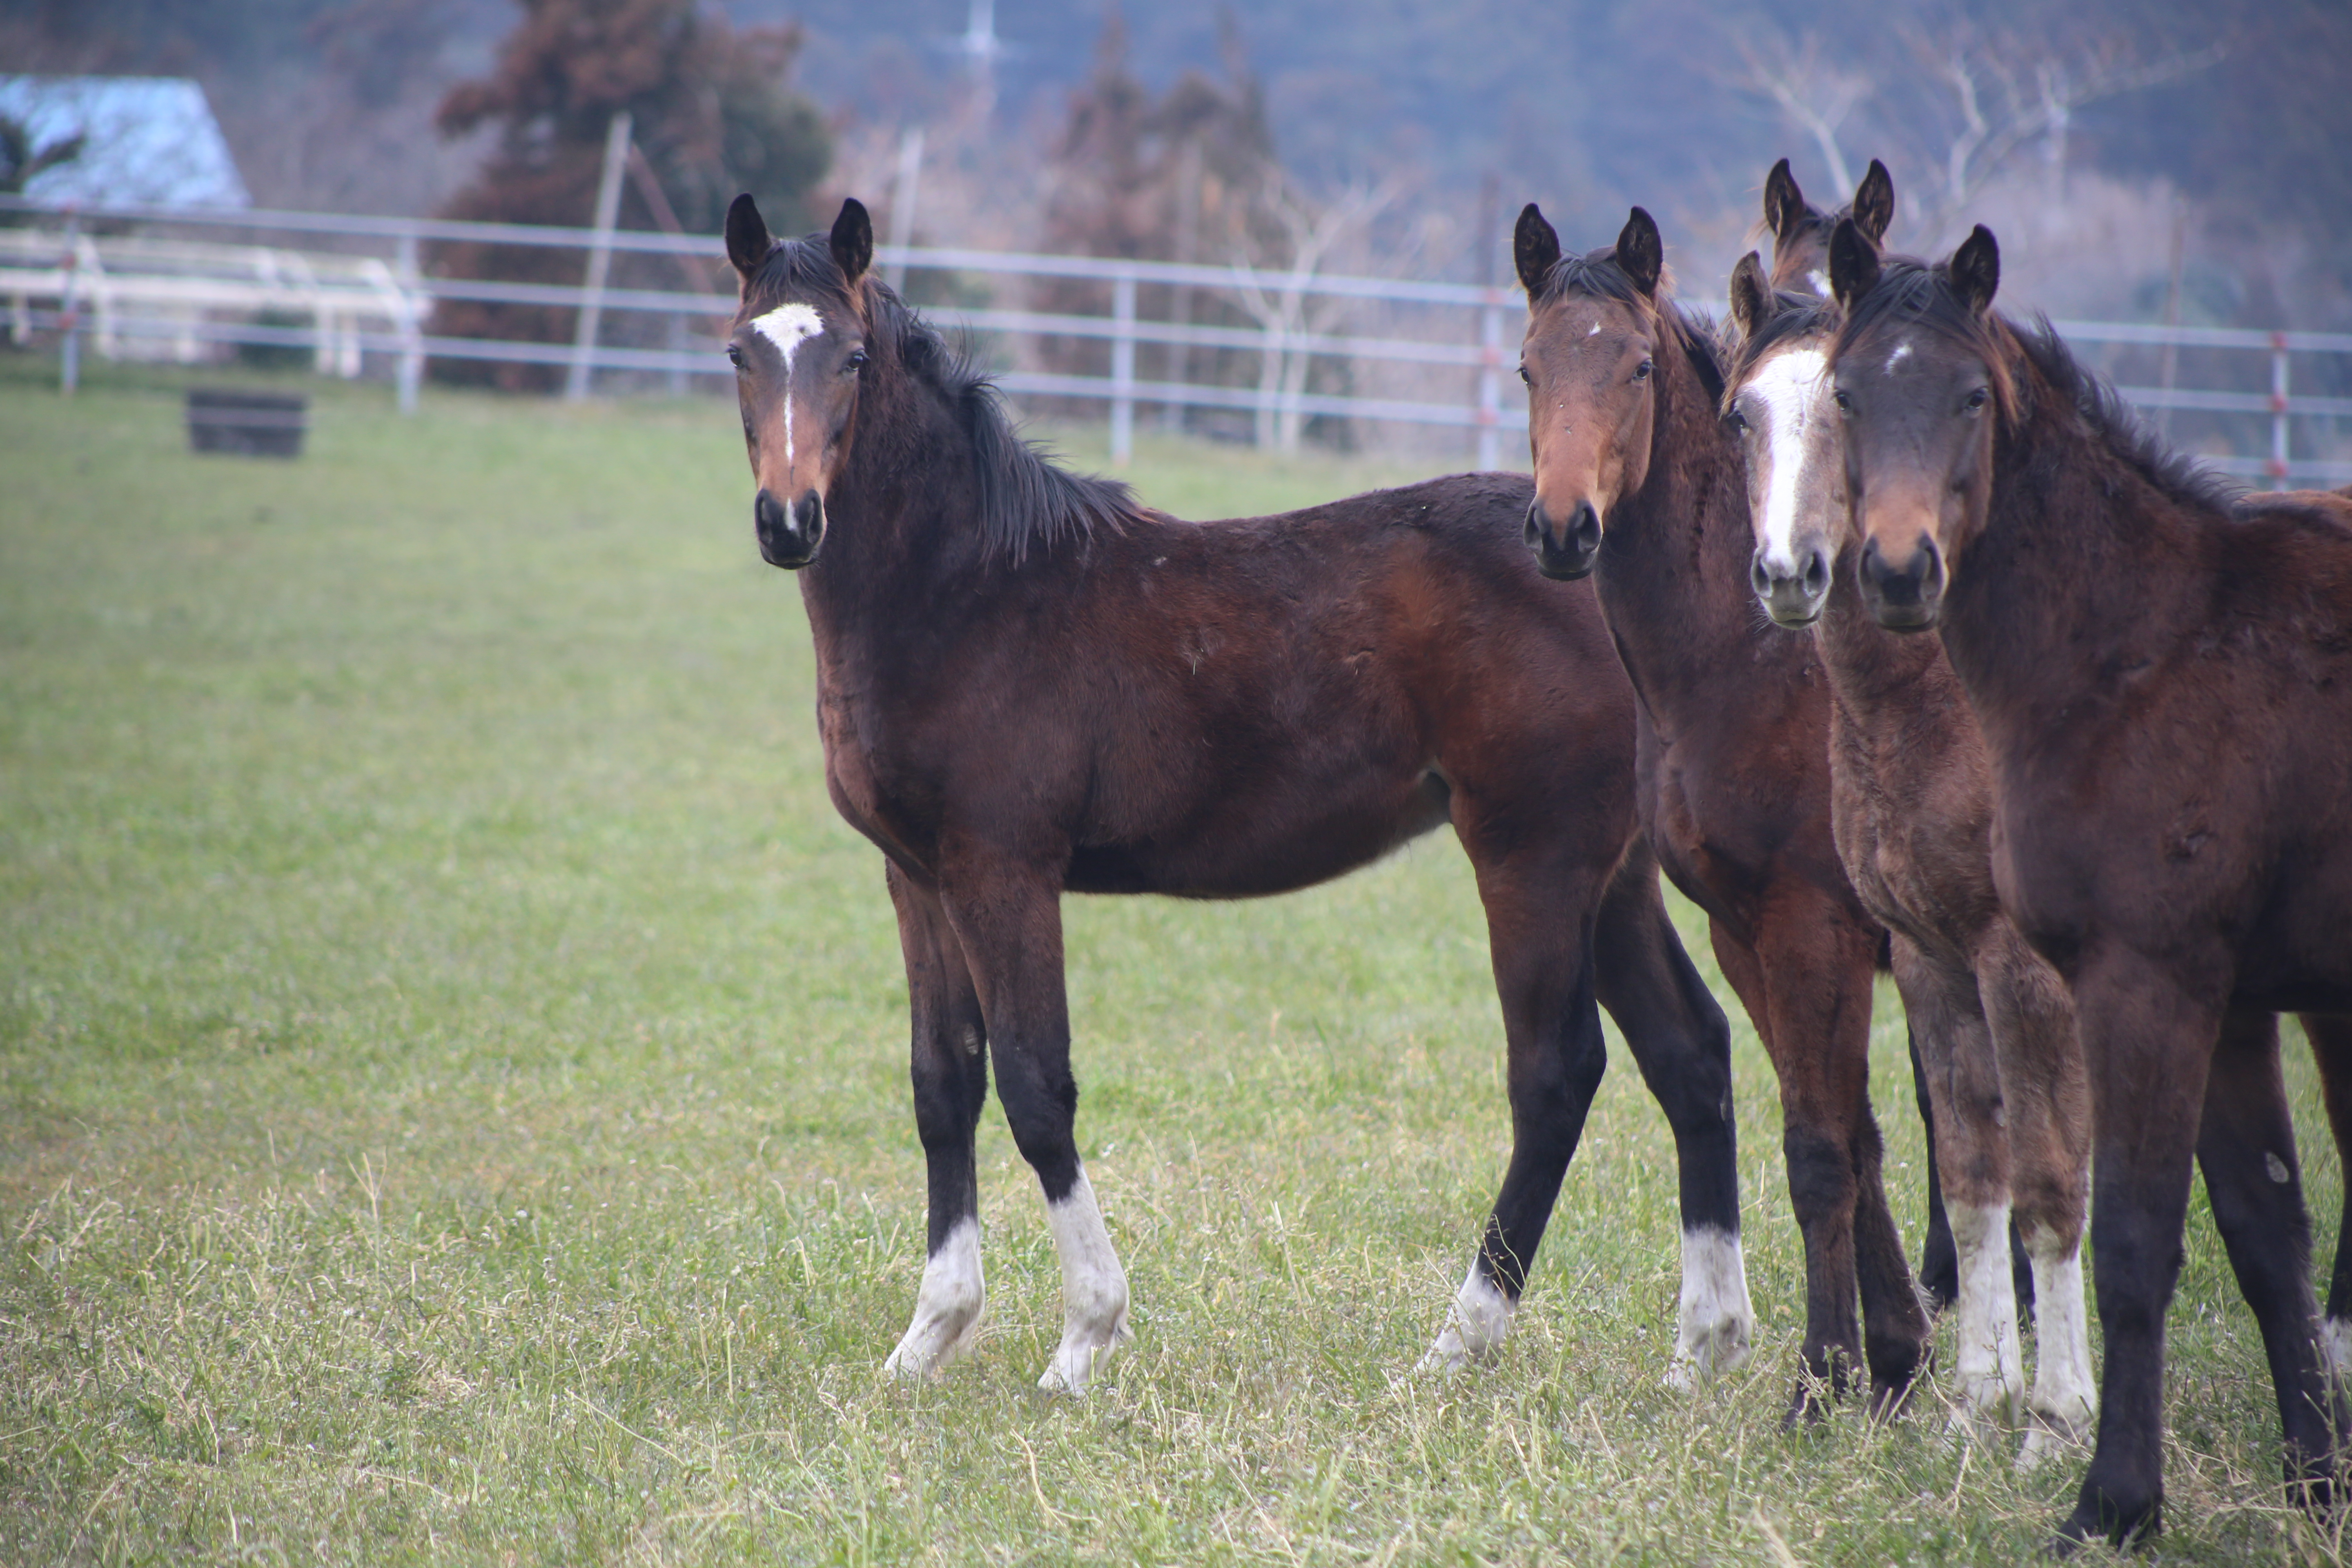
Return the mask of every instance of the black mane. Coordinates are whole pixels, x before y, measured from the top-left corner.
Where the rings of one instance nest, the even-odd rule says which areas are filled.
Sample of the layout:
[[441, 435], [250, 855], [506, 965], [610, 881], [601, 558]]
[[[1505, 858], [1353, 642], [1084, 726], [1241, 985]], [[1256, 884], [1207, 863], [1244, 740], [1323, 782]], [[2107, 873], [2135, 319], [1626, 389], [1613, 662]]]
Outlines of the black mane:
[[1976, 313], [1956, 293], [1946, 265], [1889, 255], [1883, 259], [1881, 279], [1850, 310], [1831, 350], [1832, 365], [1861, 337], [1891, 319], [1906, 320], [1972, 350], [1991, 368], [2004, 425], [2015, 431], [2033, 411], [2021, 405], [2011, 363], [2021, 359], [2056, 395], [2100, 444], [2164, 494], [2183, 504], [2229, 512], [2243, 495], [2243, 486], [2160, 439], [2106, 381], [2084, 367], [2045, 316], [2037, 314], [2032, 326], [2022, 329], [1994, 312]]
[[970, 443], [980, 495], [978, 523], [987, 554], [1020, 564], [1033, 547], [1048, 552], [1067, 541], [1088, 539], [1098, 527], [1116, 533], [1144, 512], [1126, 482], [1067, 470], [1018, 432], [989, 374], [975, 363], [965, 346], [952, 346], [877, 277], [866, 277], [855, 299], [831, 254], [826, 236], [819, 232], [799, 240], [777, 240], [746, 292], [747, 299], [822, 300], [845, 316], [865, 319], [877, 363], [892, 363], [947, 403]]
[[2045, 315], [2037, 314], [2031, 331], [2009, 330], [2027, 359], [2113, 453], [2121, 458], [2163, 493], [2184, 503], [2230, 511], [2245, 497], [2245, 485], [2166, 443], [2105, 379], [2084, 368]]
[[1545, 275], [1540, 289], [1530, 295], [1531, 310], [1572, 292], [1607, 299], [1653, 313], [1670, 341], [1682, 348], [1698, 374], [1711, 403], [1719, 403], [1726, 385], [1712, 321], [1664, 297], [1669, 285], [1662, 279], [1656, 299], [1643, 294], [1615, 259], [1615, 247], [1611, 245], [1587, 254], [1563, 253]]

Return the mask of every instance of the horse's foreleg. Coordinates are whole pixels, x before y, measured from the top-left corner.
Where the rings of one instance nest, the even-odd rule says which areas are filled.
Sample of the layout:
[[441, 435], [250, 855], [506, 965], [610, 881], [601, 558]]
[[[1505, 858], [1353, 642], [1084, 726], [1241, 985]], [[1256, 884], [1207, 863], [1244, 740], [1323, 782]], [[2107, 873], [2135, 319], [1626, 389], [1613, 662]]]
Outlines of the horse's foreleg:
[[[1506, 1335], [1607, 1061], [1592, 981], [1591, 937], [1599, 879], [1580, 869], [1484, 860], [1474, 818], [1462, 835], [1477, 872], [1506, 1030], [1507, 1090], [1512, 1112], [1513, 1147], [1506, 1174], [1449, 1321], [1420, 1364], [1423, 1371], [1453, 1371], [1496, 1350]], [[1457, 801], [1457, 826], [1468, 817]]]
[[2105, 1342], [2095, 1447], [2073, 1512], [2061, 1527], [2060, 1544], [2102, 1536], [2119, 1543], [2158, 1528], [2163, 1498], [2161, 1458], [2165, 1319], [2180, 1271], [2192, 1161], [2221, 1016], [2218, 1001], [2185, 992], [2168, 966], [2110, 949], [2087, 957], [2071, 982], [2084, 1059], [2091, 1092], [2094, 1132], [2092, 1236], [2095, 1300]]
[[2096, 1406], [2096, 1384], [2090, 1352], [2081, 1248], [2087, 1197], [2091, 1135], [2088, 1092], [2071, 1000], [2061, 980], [2004, 921], [1998, 922], [1978, 958], [1979, 984], [2000, 1060], [2010, 1149], [2013, 1211], [2033, 1272], [2037, 1321], [2036, 1373], [2028, 1404], [2032, 1427], [2018, 1458], [2022, 1469], [2088, 1438]]
[[2328, 1502], [2345, 1434], [2345, 1413], [2320, 1348], [2319, 1310], [2310, 1281], [2310, 1226], [2300, 1181], [2293, 1123], [2281, 1071], [2275, 1015], [2237, 1010], [2224, 1022], [2208, 1080], [2196, 1152], [2216, 1221], [2240, 1286], [2263, 1334], [2283, 1425], [2285, 1479], [2310, 1507]]
[[2342, 1173], [2345, 1196], [2338, 1225], [2338, 1239], [2326, 1301], [2324, 1347], [2339, 1383], [2352, 1381], [2352, 1016], [2302, 1015], [2301, 1021], [2312, 1048]]
[[[1727, 960], [1725, 968], [1755, 1012], [1750, 988], [1761, 990], [1766, 1020], [1759, 1028], [1780, 1074], [1791, 1204], [1806, 1242], [1808, 1275], [1807, 1381], [1791, 1399], [1790, 1420], [1810, 1413], [1811, 1386], [1841, 1391], [1854, 1363], [1867, 1364], [1875, 1408], [1891, 1409], [1906, 1394], [1925, 1353], [1927, 1330], [1883, 1184], [1883, 1148], [1868, 1100], [1868, 1050], [1875, 936], [1814, 889], [1785, 886], [1758, 921], [1757, 942], [1745, 983]], [[1864, 1312], [1857, 1346], [1853, 1302], [1858, 1290]], [[1719, 932], [1717, 952], [1746, 954]]]
[[1667, 1379], [1672, 1386], [1687, 1388], [1695, 1379], [1737, 1368], [1750, 1355], [1755, 1319], [1740, 1246], [1736, 1136], [1727, 1021], [1685, 952], [1664, 906], [1654, 866], [1645, 854], [1619, 876], [1603, 903], [1594, 936], [1598, 998], [1618, 1022], [1639, 1068], [1672, 1128], [1678, 1159], [1683, 1268], [1676, 1342]]
[[1128, 1331], [1128, 1282], [1076, 1150], [1073, 1128], [1078, 1090], [1071, 1072], [1058, 887], [1027, 868], [993, 861], [961, 865], [942, 879], [944, 908], [969, 962], [985, 1021], [997, 1088], [1016, 1146], [1040, 1180], [1063, 1277], [1065, 1333], [1039, 1384], [1049, 1391], [1080, 1394]]
[[1939, 1311], [1956, 1300], [1960, 1288], [1957, 1251], [1942, 1190], [1933, 1100], [1915, 1027], [1908, 1031], [1907, 1047], [1913, 1076], [1915, 1098], [1922, 1123], [1927, 1164], [1927, 1226], [1917, 1279], [1923, 1297], [1931, 1311]]
[[917, 1124], [929, 1168], [928, 1253], [913, 1319], [884, 1366], [887, 1373], [915, 1378], [941, 1370], [970, 1346], [980, 1324], [984, 1299], [978, 1217], [974, 1133], [986, 1092], [985, 1026], [970, 973], [934, 890], [915, 885], [894, 865], [887, 878], [898, 921], [908, 979], [912, 1027], [911, 1070]]
[[1955, 1376], [1961, 1424], [1973, 1427], [2006, 1426], [2023, 1413], [2025, 1394], [2009, 1245], [2011, 1202], [2010, 1142], [2004, 1127], [2003, 1080], [1974, 973], [1931, 956], [1898, 932], [1892, 941], [1894, 971], [1928, 1084], [1943, 1193], [1955, 1244], [1957, 1270]]

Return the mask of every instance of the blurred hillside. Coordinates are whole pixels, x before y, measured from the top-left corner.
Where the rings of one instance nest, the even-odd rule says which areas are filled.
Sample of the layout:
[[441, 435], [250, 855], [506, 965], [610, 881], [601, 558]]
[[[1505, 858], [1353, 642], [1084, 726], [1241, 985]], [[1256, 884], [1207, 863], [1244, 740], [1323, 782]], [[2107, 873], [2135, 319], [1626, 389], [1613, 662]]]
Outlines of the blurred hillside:
[[[1424, 271], [1475, 279], [1502, 244], [1500, 216], [1539, 199], [1572, 245], [1605, 243], [1635, 200], [1658, 214], [1688, 294], [1709, 300], [1748, 237], [1764, 169], [1786, 153], [1810, 192], [1823, 196], [1875, 154], [1889, 162], [1903, 198], [1894, 241], [1904, 247], [1946, 245], [1980, 217], [2008, 240], [2011, 300], [2067, 311], [2255, 325], [2352, 326], [2352, 9], [2332, 0], [2080, 0], [2062, 12], [2013, 0], [1891, 5], [1853, 0], [1560, 0], [1539, 7], [1487, 1], [1298, 0], [1223, 15], [1210, 0], [1170, 0], [1126, 12], [1126, 68], [1148, 93], [1169, 94], [1190, 72], [1231, 82], [1244, 63], [1286, 178], [1328, 201], [1378, 186], [1386, 192], [1382, 234]], [[33, 0], [0, 22], [0, 53], [15, 69], [168, 69], [205, 79], [259, 203], [424, 211], [463, 184], [488, 150], [486, 137], [447, 142], [433, 132], [433, 109], [455, 82], [485, 75], [519, 13], [507, 0]], [[919, 233], [931, 239], [1036, 246], [1063, 181], [1053, 162], [1094, 75], [1107, 13], [1099, 0], [997, 0], [993, 26], [1003, 46], [983, 84], [956, 49], [969, 0], [726, 0], [736, 26], [798, 22], [804, 37], [793, 84], [824, 108], [837, 138], [836, 183], [886, 206], [903, 131], [928, 128]]]

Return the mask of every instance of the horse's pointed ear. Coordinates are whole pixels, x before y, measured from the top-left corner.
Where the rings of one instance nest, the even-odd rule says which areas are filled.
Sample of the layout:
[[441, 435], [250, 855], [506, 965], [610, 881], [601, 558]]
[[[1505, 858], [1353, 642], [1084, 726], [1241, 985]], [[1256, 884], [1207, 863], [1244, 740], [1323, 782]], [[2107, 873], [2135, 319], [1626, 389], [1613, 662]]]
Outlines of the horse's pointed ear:
[[1974, 314], [1982, 315], [1989, 310], [1999, 285], [2000, 265], [1998, 245], [1993, 233], [1979, 224], [1956, 251], [1948, 265], [1952, 287], [1961, 300]]
[[1743, 336], [1751, 338], [1777, 314], [1777, 300], [1764, 271], [1759, 253], [1750, 250], [1735, 268], [1728, 285], [1730, 311]]
[[725, 226], [725, 239], [729, 259], [747, 283], [763, 263], [772, 246], [771, 235], [751, 195], [746, 192], [735, 197], [728, 211]]
[[874, 247], [872, 226], [867, 209], [855, 198], [845, 198], [830, 233], [830, 250], [846, 285], [854, 288], [870, 265]]
[[1874, 158], [1853, 197], [1852, 211], [1854, 221], [1865, 238], [1874, 245], [1883, 245], [1895, 213], [1895, 193], [1891, 175], [1882, 162]]
[[1614, 248], [1614, 259], [1644, 297], [1654, 295], [1663, 275], [1663, 242], [1654, 221], [1645, 209], [1633, 206]]
[[1792, 174], [1790, 161], [1784, 156], [1775, 163], [1768, 175], [1764, 192], [1764, 211], [1767, 224], [1778, 243], [1786, 244], [1806, 215], [1807, 206], [1801, 190]]
[[1852, 217], [1842, 218], [1832, 232], [1827, 249], [1832, 292], [1836, 300], [1849, 310], [1877, 284], [1882, 270], [1878, 247], [1864, 236]]
[[1518, 279], [1532, 300], [1539, 295], [1550, 272], [1561, 257], [1561, 248], [1556, 230], [1541, 214], [1537, 205], [1529, 202], [1519, 216], [1514, 235], [1514, 261]]

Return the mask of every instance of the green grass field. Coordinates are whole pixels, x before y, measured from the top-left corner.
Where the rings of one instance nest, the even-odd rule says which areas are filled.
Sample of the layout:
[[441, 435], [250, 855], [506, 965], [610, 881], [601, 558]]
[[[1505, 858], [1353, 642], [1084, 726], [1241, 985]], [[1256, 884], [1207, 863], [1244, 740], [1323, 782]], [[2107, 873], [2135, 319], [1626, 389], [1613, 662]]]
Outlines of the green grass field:
[[[975, 1356], [926, 1387], [879, 1381], [922, 1267], [923, 1170], [908, 1102], [904, 984], [878, 857], [829, 810], [814, 727], [810, 644], [793, 579], [758, 562], [733, 416], [718, 402], [570, 407], [437, 392], [403, 420], [381, 389], [319, 384], [310, 454], [292, 465], [187, 455], [171, 376], [98, 369], [77, 399], [57, 396], [47, 361], [0, 356], [0, 1562], [538, 1563], [1927, 1563], [2022, 1559], [2073, 1495], [2078, 1465], [2019, 1479], [2001, 1450], [1948, 1444], [1935, 1408], [1876, 1427], [1853, 1409], [1794, 1436], [1778, 1430], [1802, 1309], [1770, 1069], [1679, 904], [1691, 949], [1736, 1019], [1747, 1248], [1760, 1324], [1752, 1366], [1689, 1397], [1663, 1388], [1678, 1279], [1674, 1170], [1662, 1119], [1619, 1053], [1505, 1354], [1450, 1384], [1409, 1375], [1444, 1312], [1507, 1152], [1498, 1021], [1467, 868], [1444, 833], [1335, 886], [1245, 907], [1071, 900], [1066, 921], [1083, 1150], [1132, 1278], [1136, 1340], [1083, 1404], [1034, 1388], [1059, 1330], [1058, 1278], [1034, 1185], [992, 1109], [981, 1135], [989, 1322]], [[2169, 1563], [2321, 1562], [2341, 1547], [2283, 1509], [2267, 1372], [2200, 1199], [2172, 1335]], [[1410, 475], [1377, 467], [1148, 442], [1133, 471], [1148, 500], [1192, 516], [1272, 510]], [[1876, 1082], [1899, 1215], [1916, 1251], [1925, 1174], [1891, 991], [1880, 1000]], [[2300, 1043], [2289, 1060], [2327, 1252], [2340, 1188]]]

